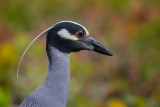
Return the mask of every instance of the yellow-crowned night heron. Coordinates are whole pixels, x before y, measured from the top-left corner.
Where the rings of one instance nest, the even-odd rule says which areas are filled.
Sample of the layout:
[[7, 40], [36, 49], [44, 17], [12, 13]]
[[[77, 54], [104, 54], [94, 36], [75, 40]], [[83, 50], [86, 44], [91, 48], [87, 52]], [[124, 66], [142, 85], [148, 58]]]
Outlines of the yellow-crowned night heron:
[[[48, 73], [46, 78], [42, 85], [39, 87], [25, 98], [25, 99], [20, 106], [21, 107], [65, 107], [66, 105], [68, 95], [70, 80], [70, 76], [69, 57], [69, 53], [74, 52], [76, 52], [82, 50], [90, 50], [103, 54], [110, 56], [112, 56], [112, 53], [106, 48], [97, 41], [89, 36], [89, 33], [87, 29], [83, 26], [77, 23], [70, 21], [62, 21], [49, 28], [36, 37], [27, 48], [23, 54], [20, 61], [19, 66], [24, 55], [32, 43], [38, 38], [44, 35], [45, 34], [47, 34], [46, 50], [49, 62], [48, 67]], [[19, 72], [19, 68], [18, 66], [18, 70]]]

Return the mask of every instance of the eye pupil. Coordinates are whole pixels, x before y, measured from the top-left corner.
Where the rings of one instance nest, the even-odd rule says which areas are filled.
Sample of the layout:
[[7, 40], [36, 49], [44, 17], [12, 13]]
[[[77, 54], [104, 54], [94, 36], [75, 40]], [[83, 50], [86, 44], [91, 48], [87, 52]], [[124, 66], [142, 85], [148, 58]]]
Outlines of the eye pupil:
[[78, 38], [82, 38], [84, 34], [82, 33], [84, 32], [79, 31], [81, 32], [77, 32], [77, 36]]

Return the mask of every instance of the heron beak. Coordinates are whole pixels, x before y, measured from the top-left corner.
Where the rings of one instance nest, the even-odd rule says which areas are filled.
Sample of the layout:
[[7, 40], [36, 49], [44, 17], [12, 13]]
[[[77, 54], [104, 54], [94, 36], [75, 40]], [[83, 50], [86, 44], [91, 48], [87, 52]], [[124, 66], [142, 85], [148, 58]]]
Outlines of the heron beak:
[[110, 56], [114, 56], [113, 55], [109, 50], [109, 49], [105, 47], [100, 43], [94, 39], [88, 36], [86, 39], [86, 43], [88, 47], [93, 47], [88, 50], [90, 50], [94, 51], [98, 53]]

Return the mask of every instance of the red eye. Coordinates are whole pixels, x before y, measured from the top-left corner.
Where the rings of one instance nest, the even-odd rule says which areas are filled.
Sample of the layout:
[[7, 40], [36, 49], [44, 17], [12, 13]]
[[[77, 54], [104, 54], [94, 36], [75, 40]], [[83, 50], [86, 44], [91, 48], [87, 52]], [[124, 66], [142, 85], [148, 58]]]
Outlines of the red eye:
[[82, 38], [84, 35], [84, 33], [80, 31], [81, 32], [77, 32], [76, 34], [78, 38]]

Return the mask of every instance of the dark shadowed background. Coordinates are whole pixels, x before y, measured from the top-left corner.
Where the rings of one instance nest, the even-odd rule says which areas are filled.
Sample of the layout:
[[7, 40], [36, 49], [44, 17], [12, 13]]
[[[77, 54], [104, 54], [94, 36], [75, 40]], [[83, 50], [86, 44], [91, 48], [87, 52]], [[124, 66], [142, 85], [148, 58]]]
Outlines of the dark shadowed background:
[[24, 50], [35, 37], [42, 31], [56, 23], [63, 20], [68, 20], [77, 22], [85, 26], [90, 31], [90, 35], [110, 49], [114, 56], [110, 57], [87, 51], [82, 51], [78, 53], [71, 53], [71, 77], [70, 90], [67, 105], [67, 107], [160, 107], [160, 0], [0, 0], [0, 107], [15, 107], [21, 103], [26, 96], [40, 85], [44, 81], [47, 71], [47, 60], [45, 50], [45, 37], [35, 42], [28, 51], [23, 60], [20, 69], [19, 82], [19, 86], [16, 85], [16, 73], [19, 60]]

